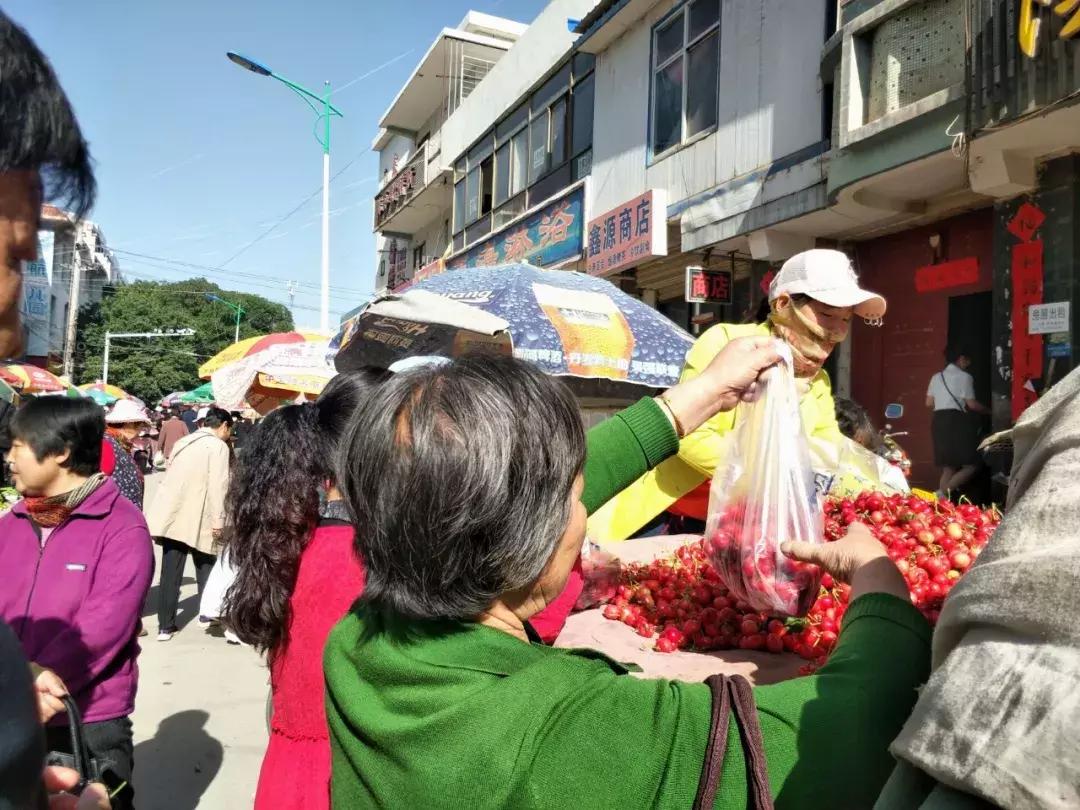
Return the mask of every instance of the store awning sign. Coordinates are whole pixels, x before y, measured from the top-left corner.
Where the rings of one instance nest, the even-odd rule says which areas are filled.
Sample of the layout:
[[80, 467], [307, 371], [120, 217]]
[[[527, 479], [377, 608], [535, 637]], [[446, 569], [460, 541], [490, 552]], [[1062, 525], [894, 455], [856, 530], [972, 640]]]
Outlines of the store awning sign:
[[652, 189], [591, 220], [588, 225], [587, 265], [588, 273], [597, 276], [605, 276], [636, 265], [653, 257], [667, 255], [666, 190]]
[[733, 280], [733, 275], [730, 271], [722, 270], [706, 270], [699, 266], [691, 266], [686, 268], [686, 277], [685, 300], [690, 303], [732, 304]]

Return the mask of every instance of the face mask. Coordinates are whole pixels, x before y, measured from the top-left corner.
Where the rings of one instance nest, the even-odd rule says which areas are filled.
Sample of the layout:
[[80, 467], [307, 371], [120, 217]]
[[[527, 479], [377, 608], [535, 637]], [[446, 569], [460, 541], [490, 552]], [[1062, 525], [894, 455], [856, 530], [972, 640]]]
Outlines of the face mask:
[[847, 338], [847, 330], [833, 330], [829, 331], [807, 319], [794, 302], [781, 311], [774, 310], [770, 315], [769, 319], [775, 331], [792, 349], [796, 377], [811, 377], [817, 374], [837, 344]]

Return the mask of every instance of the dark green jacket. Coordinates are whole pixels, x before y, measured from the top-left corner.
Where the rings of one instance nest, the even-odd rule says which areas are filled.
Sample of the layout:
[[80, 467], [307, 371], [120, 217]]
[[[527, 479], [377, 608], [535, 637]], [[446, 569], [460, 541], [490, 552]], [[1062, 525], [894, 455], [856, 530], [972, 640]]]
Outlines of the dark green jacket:
[[[358, 606], [332, 631], [325, 654], [335, 807], [514, 808], [691, 807], [697, 790], [710, 725], [711, 695], [707, 685], [633, 678], [620, 664], [595, 651], [558, 649], [527, 642], [482, 625], [456, 622], [410, 623]], [[872, 593], [851, 604], [836, 652], [817, 675], [754, 689], [777, 807], [870, 807], [893, 766], [886, 749], [911, 710], [929, 664], [929, 627], [909, 603], [891, 596]], [[656, 462], [666, 419], [654, 403], [645, 401], [589, 431], [585, 500], [592, 509]], [[745, 808], [747, 789], [742, 748], [733, 722], [716, 807]]]

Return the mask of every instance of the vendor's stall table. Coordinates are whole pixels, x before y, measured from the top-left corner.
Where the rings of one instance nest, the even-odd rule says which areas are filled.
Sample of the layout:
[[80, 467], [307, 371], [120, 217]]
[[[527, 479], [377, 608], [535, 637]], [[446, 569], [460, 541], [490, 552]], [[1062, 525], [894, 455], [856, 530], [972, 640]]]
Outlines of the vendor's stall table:
[[[554, 645], [566, 648], [592, 648], [619, 662], [639, 665], [643, 671], [637, 675], [647, 678], [667, 678], [693, 682], [702, 680], [715, 673], [739, 674], [758, 685], [774, 683], [796, 677], [805, 661], [790, 653], [776, 654], [758, 651], [728, 650], [703, 653], [684, 651], [672, 653], [660, 653], [653, 650], [655, 639], [645, 639], [623, 623], [605, 619], [599, 607], [571, 615]], [[603, 548], [625, 562], [646, 562], [672, 553], [683, 544], [700, 539], [690, 535], [634, 539], [619, 543], [604, 544]]]

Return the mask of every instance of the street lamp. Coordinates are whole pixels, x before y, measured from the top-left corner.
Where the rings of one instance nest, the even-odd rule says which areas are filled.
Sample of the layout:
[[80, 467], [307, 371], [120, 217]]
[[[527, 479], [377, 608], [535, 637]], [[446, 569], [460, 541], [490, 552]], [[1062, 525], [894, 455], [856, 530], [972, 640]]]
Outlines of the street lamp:
[[239, 343], [239, 338], [240, 320], [245, 311], [240, 305], [234, 304], [226, 300], [215, 294], [206, 293], [205, 297], [208, 302], [219, 302], [233, 309], [236, 313], [236, 319], [234, 343]]
[[[323, 148], [323, 185], [321, 291], [321, 332], [329, 334], [329, 212], [330, 120], [333, 115], [343, 117], [342, 113], [330, 103], [330, 83], [325, 81], [323, 95], [319, 95], [308, 89], [283, 77], [257, 61], [233, 52], [227, 52], [226, 57], [237, 65], [258, 75], [265, 76], [275, 79], [287, 86], [305, 101], [323, 123], [323, 134], [315, 136]], [[317, 106], [311, 101], [319, 102]]]

